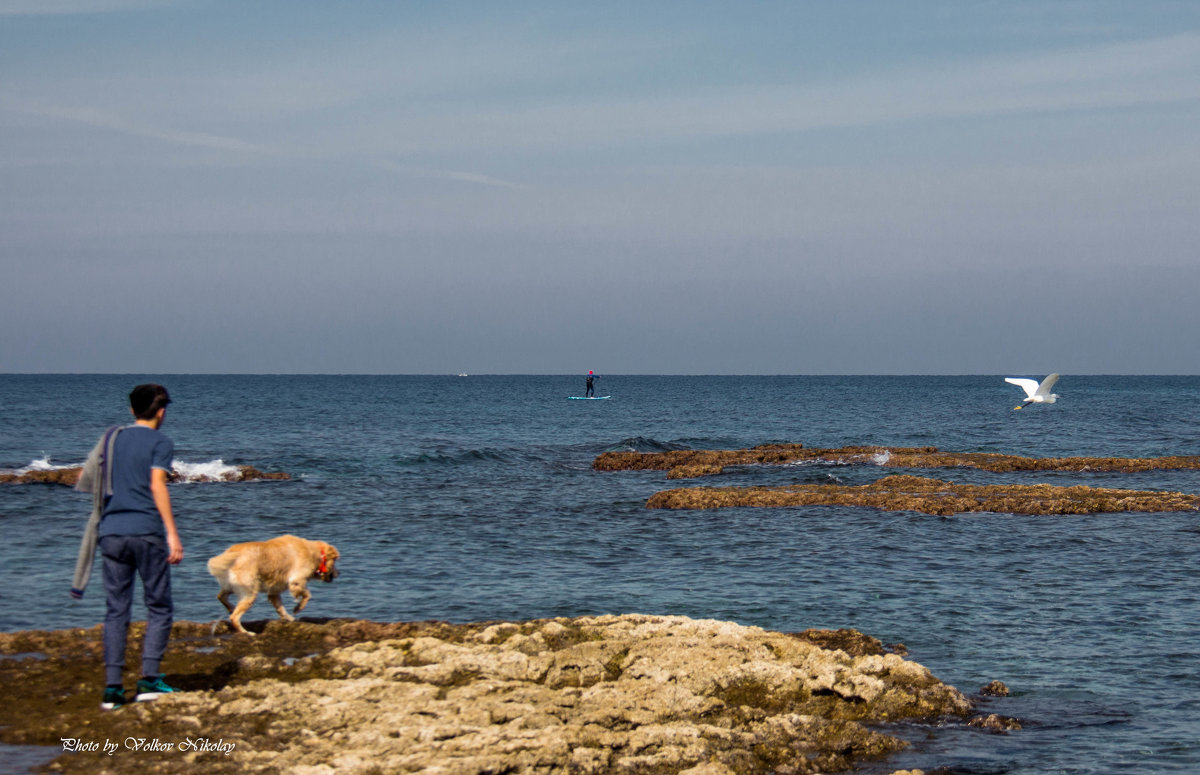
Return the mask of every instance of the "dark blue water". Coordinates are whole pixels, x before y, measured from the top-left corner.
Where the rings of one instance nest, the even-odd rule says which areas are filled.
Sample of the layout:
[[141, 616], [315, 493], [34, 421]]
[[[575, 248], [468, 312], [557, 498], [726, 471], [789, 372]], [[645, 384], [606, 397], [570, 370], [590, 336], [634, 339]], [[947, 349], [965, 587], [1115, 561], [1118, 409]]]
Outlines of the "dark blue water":
[[[1200, 513], [1036, 517], [984, 514], [945, 517], [834, 507], [665, 512], [644, 510], [645, 499], [670, 485], [662, 472], [597, 473], [589, 467], [596, 454], [615, 449], [728, 448], [783, 441], [830, 447], [867, 443], [1031, 455], [1143, 456], [1200, 454], [1200, 377], [1062, 377], [1059, 403], [1013, 412], [1022, 392], [998, 377], [604, 377], [597, 387], [611, 401], [567, 401], [582, 390], [582, 377], [158, 376], [175, 398], [164, 430], [175, 439], [177, 462], [243, 464], [294, 474], [293, 482], [175, 485], [172, 496], [187, 556], [174, 575], [178, 619], [213, 620], [222, 612], [203, 562], [229, 544], [289, 532], [334, 543], [344, 555], [338, 582], [316, 587], [307, 615], [463, 621], [640, 612], [724, 619], [786, 631], [848, 626], [909, 647], [912, 657], [969, 694], [994, 678], [1008, 683], [1015, 696], [990, 701], [987, 710], [1024, 719], [1025, 730], [1004, 736], [958, 727], [904, 731], [916, 748], [888, 762], [890, 767], [950, 766], [963, 773], [1200, 772]], [[23, 590], [0, 597], [0, 630], [94, 625], [104, 617], [98, 575], [82, 604], [66, 596], [89, 498], [58, 486], [0, 487], [6, 575]], [[78, 464], [104, 426], [126, 420], [126, 392], [144, 376], [0, 376], [0, 469], [20, 469], [39, 459]], [[1020, 481], [1200, 491], [1200, 473], [1002, 475], [965, 471], [917, 472], [960, 481]], [[897, 469], [824, 465], [736, 469], [708, 484], [867, 482]], [[261, 600], [249, 618], [274, 615]]]

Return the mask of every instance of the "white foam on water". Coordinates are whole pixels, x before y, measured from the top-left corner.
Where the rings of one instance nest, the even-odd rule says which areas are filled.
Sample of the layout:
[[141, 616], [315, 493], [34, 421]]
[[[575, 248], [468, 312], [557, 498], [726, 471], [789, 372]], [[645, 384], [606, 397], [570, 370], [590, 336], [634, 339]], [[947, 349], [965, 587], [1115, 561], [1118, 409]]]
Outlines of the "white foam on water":
[[174, 461], [172, 467], [174, 472], [182, 482], [216, 481], [229, 481], [236, 480], [239, 474], [238, 466], [225, 464], [220, 458], [215, 460], [201, 463], [191, 463], [180, 461]]
[[788, 467], [840, 467], [854, 465], [853, 461], [837, 460], [830, 460], [822, 458], [813, 458], [811, 459], [787, 462], [788, 463], [777, 464]]
[[891, 457], [891, 453], [887, 450], [879, 452], [872, 456], [872, 461], [876, 464], [882, 466], [886, 466]]
[[[174, 461], [172, 467], [174, 473], [180, 482], [236, 481], [240, 480], [241, 474], [239, 466], [226, 464], [221, 458], [205, 462], [193, 463], [182, 461]], [[52, 461], [49, 455], [34, 460], [24, 467], [13, 469], [0, 469], [0, 473], [20, 476], [31, 472], [60, 470], [80, 467], [82, 463], [57, 464]]]
[[76, 467], [80, 464], [55, 464], [51, 462], [50, 456], [43, 453], [43, 457], [34, 460], [25, 467], [5, 472], [20, 475], [35, 471], [52, 471]]

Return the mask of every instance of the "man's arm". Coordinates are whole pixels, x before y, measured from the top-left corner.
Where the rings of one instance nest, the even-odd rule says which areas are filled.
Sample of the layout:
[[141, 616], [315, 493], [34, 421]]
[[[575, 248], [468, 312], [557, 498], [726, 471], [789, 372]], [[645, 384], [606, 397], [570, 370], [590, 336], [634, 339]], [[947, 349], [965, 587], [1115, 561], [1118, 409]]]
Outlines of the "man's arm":
[[167, 487], [167, 472], [160, 468], [151, 468], [151, 476], [150, 489], [157, 509], [161, 517], [165, 528], [169, 552], [168, 560], [170, 564], [177, 564], [183, 559], [184, 551], [176, 528]]

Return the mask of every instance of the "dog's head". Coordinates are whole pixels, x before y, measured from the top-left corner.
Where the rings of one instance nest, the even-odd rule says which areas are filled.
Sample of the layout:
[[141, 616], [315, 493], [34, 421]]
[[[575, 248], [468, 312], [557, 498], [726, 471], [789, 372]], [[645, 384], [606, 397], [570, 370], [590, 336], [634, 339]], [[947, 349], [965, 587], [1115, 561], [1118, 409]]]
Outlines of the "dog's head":
[[339, 574], [336, 568], [336, 561], [339, 557], [339, 551], [330, 544], [322, 541], [317, 541], [319, 560], [314, 568], [313, 577], [328, 583], [332, 582]]

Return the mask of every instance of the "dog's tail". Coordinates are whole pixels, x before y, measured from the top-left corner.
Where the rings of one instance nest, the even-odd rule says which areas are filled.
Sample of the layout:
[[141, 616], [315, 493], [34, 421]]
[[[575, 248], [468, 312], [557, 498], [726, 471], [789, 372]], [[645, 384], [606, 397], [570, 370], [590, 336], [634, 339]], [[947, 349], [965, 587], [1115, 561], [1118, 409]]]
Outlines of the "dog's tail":
[[235, 562], [237, 555], [227, 551], [208, 560], [207, 567], [210, 574], [219, 579], [223, 578]]

